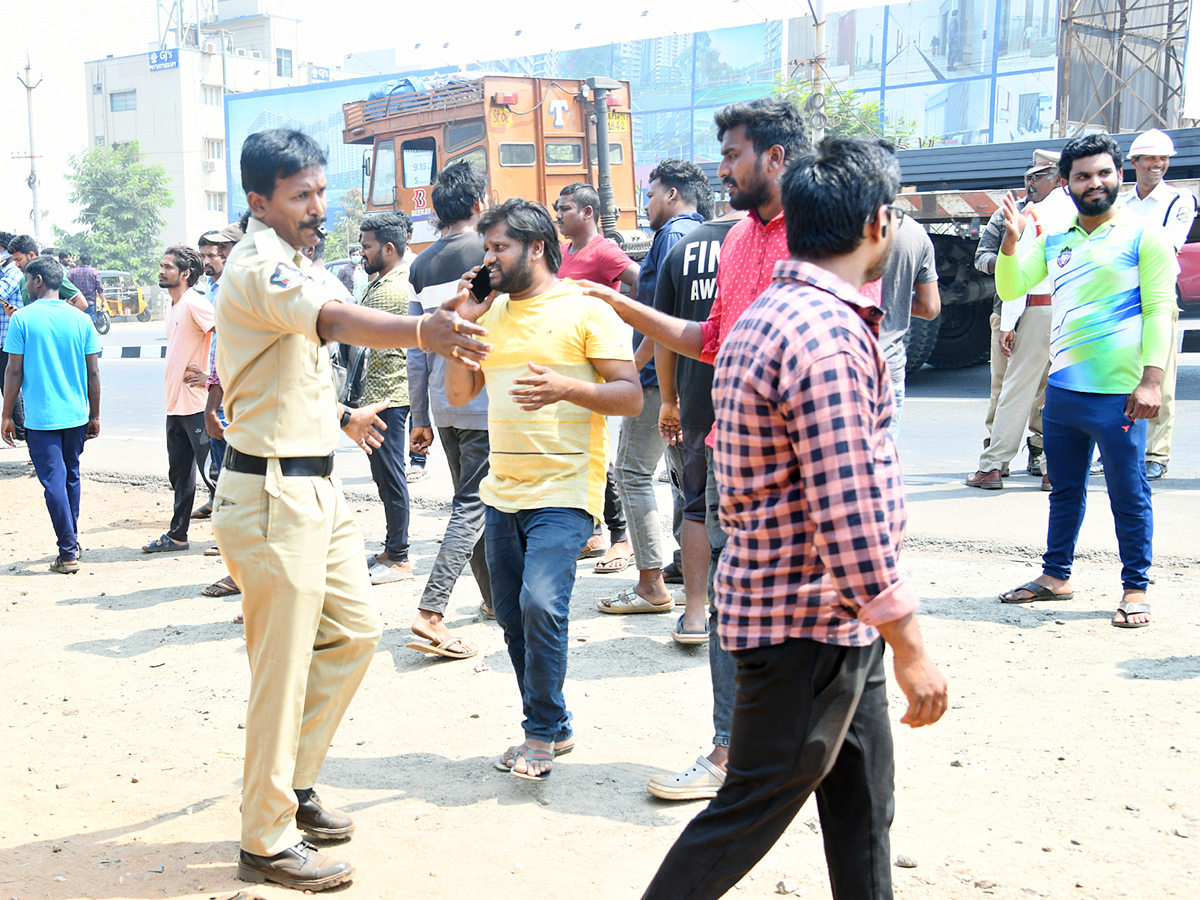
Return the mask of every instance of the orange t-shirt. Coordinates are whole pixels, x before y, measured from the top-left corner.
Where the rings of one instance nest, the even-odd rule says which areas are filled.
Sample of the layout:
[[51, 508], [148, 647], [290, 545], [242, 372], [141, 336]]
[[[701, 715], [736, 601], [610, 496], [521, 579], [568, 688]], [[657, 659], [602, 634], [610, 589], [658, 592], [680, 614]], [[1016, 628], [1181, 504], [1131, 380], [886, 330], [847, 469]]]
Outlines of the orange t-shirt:
[[214, 327], [214, 310], [209, 300], [194, 289], [188, 289], [178, 301], [165, 309], [165, 324], [167, 343], [165, 362], [165, 395], [167, 415], [190, 415], [204, 410], [207, 398], [206, 386], [193, 387], [186, 384], [184, 378], [187, 365], [194, 365], [204, 372], [208, 371], [210, 342]]

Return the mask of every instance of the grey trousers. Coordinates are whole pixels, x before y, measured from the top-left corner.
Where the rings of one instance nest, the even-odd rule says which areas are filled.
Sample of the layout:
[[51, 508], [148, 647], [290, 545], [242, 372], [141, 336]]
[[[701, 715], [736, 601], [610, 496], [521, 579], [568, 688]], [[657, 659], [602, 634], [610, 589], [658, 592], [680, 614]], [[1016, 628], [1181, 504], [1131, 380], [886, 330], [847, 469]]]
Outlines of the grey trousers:
[[484, 601], [489, 608], [492, 604], [491, 587], [484, 547], [484, 506], [479, 493], [480, 483], [488, 472], [489, 442], [487, 430], [438, 427], [437, 432], [447, 458], [454, 489], [451, 512], [441, 546], [418, 607], [423, 610], [444, 615], [454, 585], [469, 561]]
[[655, 471], [666, 447], [666, 442], [658, 431], [658, 417], [661, 404], [659, 387], [643, 388], [644, 404], [640, 416], [623, 418], [614, 469], [634, 552], [636, 566], [639, 570], [660, 568], [664, 565], [662, 532], [654, 490]]

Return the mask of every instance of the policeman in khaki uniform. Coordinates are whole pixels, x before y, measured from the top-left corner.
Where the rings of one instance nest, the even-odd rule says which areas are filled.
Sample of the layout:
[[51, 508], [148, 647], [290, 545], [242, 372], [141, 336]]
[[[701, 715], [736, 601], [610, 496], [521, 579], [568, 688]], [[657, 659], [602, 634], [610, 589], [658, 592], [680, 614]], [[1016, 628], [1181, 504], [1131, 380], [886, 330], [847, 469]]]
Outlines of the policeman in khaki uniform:
[[354, 871], [348, 861], [333, 859], [301, 840], [301, 831], [320, 838], [347, 838], [355, 827], [346, 815], [323, 807], [313, 789], [331, 740], [367, 668], [381, 634], [381, 620], [371, 597], [361, 535], [331, 474], [340, 428], [367, 452], [381, 444], [380, 404], [353, 411], [336, 404], [325, 342], [332, 340], [376, 348], [419, 347], [475, 365], [490, 348], [472, 337], [487, 332], [445, 309], [419, 317], [397, 316], [342, 303], [328, 286], [307, 276], [310, 263], [299, 250], [317, 244], [325, 216], [325, 157], [317, 144], [302, 132], [278, 128], [249, 136], [241, 154], [241, 175], [252, 217], [247, 232], [226, 261], [217, 320], [220, 337], [216, 362], [225, 393], [227, 451], [214, 502], [213, 526], [223, 557], [241, 590], [250, 676], [238, 877], [256, 883], [271, 881], [296, 889], [320, 891], [350, 880]]

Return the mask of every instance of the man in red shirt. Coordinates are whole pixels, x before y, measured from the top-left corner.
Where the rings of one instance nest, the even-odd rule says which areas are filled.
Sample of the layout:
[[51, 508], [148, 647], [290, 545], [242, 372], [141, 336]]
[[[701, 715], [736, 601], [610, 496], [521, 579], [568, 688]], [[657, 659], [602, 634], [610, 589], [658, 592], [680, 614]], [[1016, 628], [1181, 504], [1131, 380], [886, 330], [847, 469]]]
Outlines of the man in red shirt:
[[[789, 163], [809, 147], [809, 134], [798, 106], [782, 98], [766, 98], [724, 107], [715, 117], [723, 157], [717, 173], [729, 193], [730, 206], [750, 213], [730, 229], [721, 250], [716, 279], [717, 294], [707, 321], [695, 322], [677, 318], [597, 285], [588, 291], [610, 303], [621, 318], [658, 345], [679, 354], [711, 364], [740, 315], [770, 284], [775, 262], [789, 258], [779, 180]], [[677, 776], [656, 776], [652, 791], [656, 796], [682, 800], [713, 798], [724, 781], [730, 747], [717, 743], [710, 754]], [[714, 688], [714, 719], [727, 722], [732, 695], [733, 661], [710, 635], [710, 667]]]
[[[631, 291], [636, 289], [640, 268], [615, 242], [600, 233], [597, 218], [600, 208], [599, 195], [593, 186], [584, 182], [576, 182], [562, 189], [554, 206], [558, 230], [567, 241], [562, 244], [562, 262], [558, 271], [558, 278], [596, 282], [620, 290], [622, 284]], [[597, 566], [599, 572], [621, 571], [632, 557], [633, 549], [628, 537], [624, 512], [610, 463], [605, 485], [604, 522], [609, 531], [609, 541], [606, 549], [603, 531], [599, 525], [581, 553], [581, 557], [604, 556]]]

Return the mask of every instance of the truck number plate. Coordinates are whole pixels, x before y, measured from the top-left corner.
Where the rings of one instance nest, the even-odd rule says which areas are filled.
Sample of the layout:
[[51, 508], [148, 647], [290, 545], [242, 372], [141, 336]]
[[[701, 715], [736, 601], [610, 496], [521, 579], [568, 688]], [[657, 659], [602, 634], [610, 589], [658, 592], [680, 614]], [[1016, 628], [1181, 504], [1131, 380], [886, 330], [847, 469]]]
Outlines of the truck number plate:
[[608, 116], [608, 130], [610, 133], [615, 132], [628, 132], [630, 116], [626, 113], [622, 113], [610, 112]]

